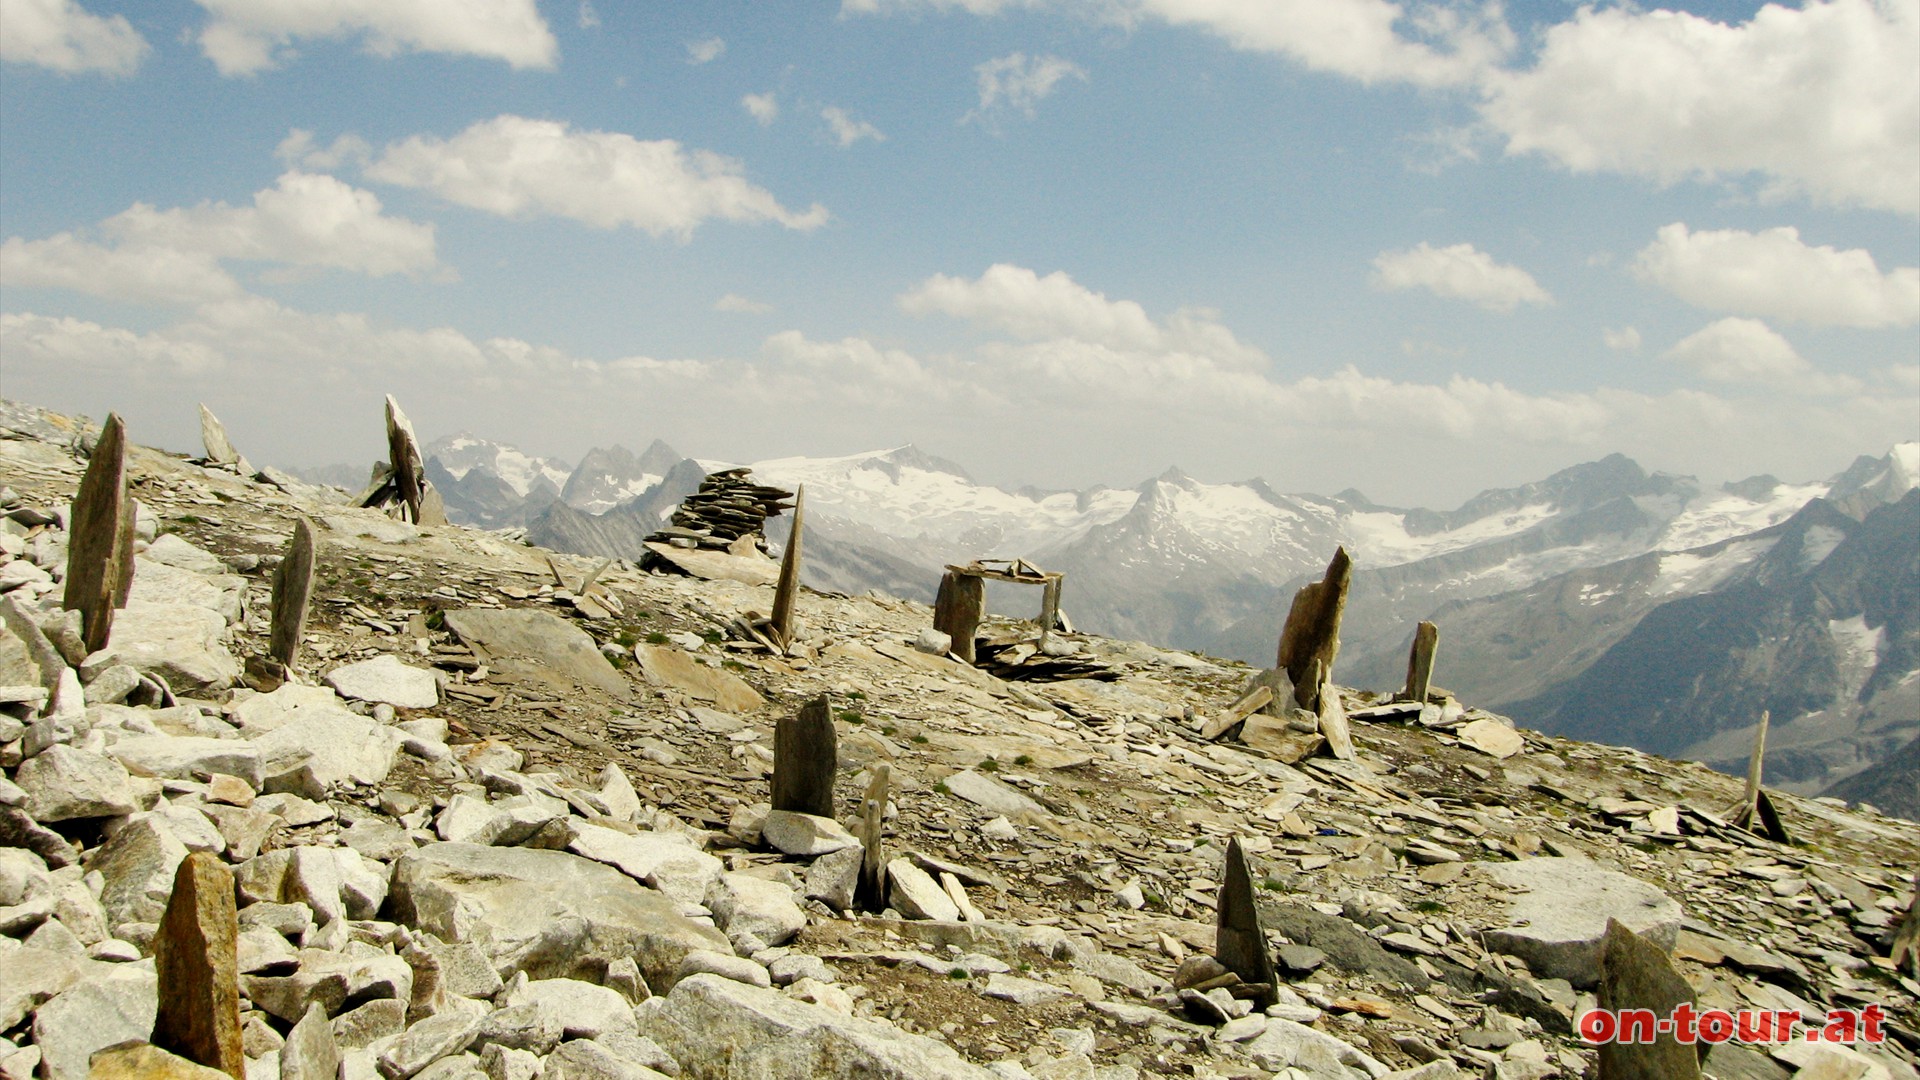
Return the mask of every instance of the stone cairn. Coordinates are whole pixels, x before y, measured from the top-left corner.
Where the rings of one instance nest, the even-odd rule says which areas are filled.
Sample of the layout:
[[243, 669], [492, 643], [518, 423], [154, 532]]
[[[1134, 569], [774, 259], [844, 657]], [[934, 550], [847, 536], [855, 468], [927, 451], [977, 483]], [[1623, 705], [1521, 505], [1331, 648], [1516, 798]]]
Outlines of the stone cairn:
[[790, 508], [794, 493], [750, 480], [751, 469], [743, 467], [708, 474], [694, 494], [688, 496], [671, 516], [670, 523], [648, 536], [646, 540], [682, 548], [729, 549], [748, 536], [763, 554], [768, 550], [763, 531], [765, 521]]

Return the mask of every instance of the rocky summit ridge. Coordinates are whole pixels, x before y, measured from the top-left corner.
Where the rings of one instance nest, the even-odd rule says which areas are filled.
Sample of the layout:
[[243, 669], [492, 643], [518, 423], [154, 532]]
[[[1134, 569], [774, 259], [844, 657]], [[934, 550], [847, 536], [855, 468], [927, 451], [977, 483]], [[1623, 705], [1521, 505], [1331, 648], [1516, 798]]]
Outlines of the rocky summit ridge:
[[[1094, 677], [1007, 680], [940, 649], [926, 604], [805, 591], [781, 648], [735, 632], [774, 607], [773, 569], [702, 578], [556, 555], [485, 532], [401, 522], [285, 476], [130, 447], [134, 572], [103, 648], [62, 604], [76, 495], [97, 433], [83, 423], [10, 403], [0, 409], [0, 1077], [346, 1078], [969, 1077], [1112, 1080], [1148, 1076], [1539, 1080], [1600, 1074], [1573, 1021], [1608, 987], [1607, 917], [1662, 954], [1700, 1010], [1885, 1008], [1885, 1044], [1716, 1045], [1702, 1067], [1718, 1078], [1920, 1078], [1920, 981], [1888, 956], [1907, 921], [1920, 827], [1835, 800], [1773, 795], [1790, 844], [1736, 826], [1741, 782], [1700, 765], [1530, 732], [1439, 691], [1396, 705], [1390, 687], [1332, 688], [1331, 705], [1349, 716], [1352, 759], [1300, 755], [1299, 713], [1221, 728], [1264, 676], [1240, 663], [1057, 630], [1040, 647]], [[823, 698], [834, 745], [827, 816], [769, 808], [784, 723]], [[209, 986], [178, 959], [199, 954], [238, 986], [223, 1072], [166, 1038], [185, 992]], [[302, 520], [315, 538], [312, 606], [291, 668], [273, 662], [273, 595]], [[1243, 927], [1248, 880], [1271, 983], [1222, 967], [1221, 906]], [[891, 886], [862, 897], [864, 840], [885, 847]], [[1032, 625], [989, 619], [981, 637], [1019, 653]], [[183, 947], [224, 918], [233, 948]]]

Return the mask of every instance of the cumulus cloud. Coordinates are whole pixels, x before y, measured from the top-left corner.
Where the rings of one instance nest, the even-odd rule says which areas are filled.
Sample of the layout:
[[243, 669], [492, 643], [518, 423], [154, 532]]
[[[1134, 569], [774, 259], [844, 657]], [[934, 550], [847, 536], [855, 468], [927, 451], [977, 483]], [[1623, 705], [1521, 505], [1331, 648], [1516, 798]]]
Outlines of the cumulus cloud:
[[686, 43], [689, 64], [698, 65], [709, 63], [724, 54], [726, 47], [725, 41], [716, 35], [702, 40]]
[[577, 16], [577, 25], [582, 29], [595, 29], [601, 26], [601, 19], [591, 0], [580, 0]]
[[91, 14], [72, 0], [0, 0], [0, 22], [6, 30], [0, 37], [0, 61], [37, 66], [65, 74], [96, 72], [111, 76], [132, 75], [150, 48], [146, 40], [122, 15], [103, 17]]
[[1444, 298], [1466, 300], [1491, 311], [1512, 312], [1519, 304], [1552, 305], [1553, 299], [1524, 269], [1496, 262], [1491, 256], [1466, 243], [1436, 249], [1424, 241], [1411, 250], [1382, 252], [1374, 261], [1374, 285], [1381, 290], [1425, 289]]
[[[517, 68], [553, 68], [558, 54], [557, 43], [533, 0], [273, 0], [195, 0], [211, 17], [198, 36], [203, 52], [224, 76], [247, 75], [275, 67], [295, 54], [291, 44], [299, 39], [362, 39], [367, 52], [384, 58], [407, 52], [432, 52], [502, 60]], [[582, 8], [583, 20], [591, 8]]]
[[1281, 55], [1310, 69], [1353, 78], [1364, 84], [1404, 82], [1427, 87], [1468, 86], [1512, 48], [1513, 37], [1493, 5], [1481, 10], [1460, 6], [1421, 3], [1410, 8], [1387, 0], [1140, 0], [1135, 10], [1173, 25], [1196, 27], [1218, 36], [1237, 49]]
[[289, 167], [328, 172], [349, 164], [364, 166], [370, 159], [372, 148], [362, 137], [351, 133], [340, 135], [328, 146], [322, 147], [316, 143], [312, 131], [294, 127], [277, 146], [275, 152], [276, 158]]
[[741, 100], [742, 107], [763, 127], [771, 125], [778, 117], [780, 109], [775, 92], [770, 91], [760, 94], [748, 94], [743, 96]]
[[438, 269], [433, 226], [386, 215], [377, 197], [329, 176], [289, 171], [272, 187], [256, 193], [251, 206], [236, 207], [220, 202], [163, 210], [141, 203], [99, 224], [88, 236], [67, 231], [43, 240], [8, 239], [0, 248], [0, 279], [10, 285], [58, 287], [111, 298], [164, 303], [192, 303], [237, 297], [243, 290], [221, 263], [228, 260], [258, 261], [297, 267], [333, 268], [377, 276], [424, 273]]
[[1054, 55], [1029, 57], [1020, 51], [976, 65], [979, 105], [962, 118], [962, 122], [986, 119], [1006, 110], [1017, 111], [1031, 120], [1039, 102], [1051, 94], [1062, 80], [1071, 77], [1084, 82], [1088, 78], [1086, 71], [1077, 64]]
[[713, 310], [717, 312], [752, 314], [767, 314], [774, 310], [772, 305], [733, 293], [727, 293], [714, 302]]
[[1729, 316], [1717, 321], [1679, 341], [1664, 354], [1664, 358], [1690, 368], [1707, 379], [1725, 383], [1767, 383], [1785, 385], [1813, 394], [1837, 394], [1857, 392], [1860, 386], [1856, 379], [1817, 372], [1795, 349], [1791, 343], [1761, 320]]
[[1639, 253], [1633, 267], [1636, 275], [1697, 307], [1792, 322], [1872, 328], [1910, 326], [1920, 322], [1920, 267], [1901, 267], [1882, 273], [1869, 251], [1805, 245], [1794, 227], [1779, 227], [1755, 233], [1738, 230], [1690, 230], [1681, 222], [1661, 227], [1654, 241]]
[[840, 147], [844, 148], [862, 140], [885, 141], [885, 135], [871, 123], [853, 118], [842, 108], [831, 106], [822, 109], [821, 116], [828, 123], [830, 132]]
[[937, 313], [980, 323], [1030, 339], [1067, 337], [1128, 348], [1154, 348], [1161, 343], [1161, 332], [1138, 302], [1112, 300], [1073, 281], [1065, 272], [1056, 271], [1043, 277], [1028, 268], [996, 263], [974, 281], [938, 274], [896, 299], [902, 311], [917, 315]]
[[1914, 42], [1920, 39], [1920, 4], [1913, 0], [1810, 0], [1798, 9], [1767, 3], [1747, 23], [1728, 25], [1683, 12], [1617, 7], [1582, 7], [1572, 20], [1549, 29], [1532, 67], [1488, 74], [1482, 116], [1505, 140], [1509, 154], [1538, 153], [1575, 172], [1609, 171], [1649, 176], [1663, 182], [1763, 175], [1773, 195], [1804, 195], [1821, 202], [1920, 214], [1920, 65], [1914, 64]]
[[1634, 325], [1620, 328], [1607, 328], [1602, 330], [1602, 340], [1606, 347], [1615, 351], [1636, 352], [1642, 347], [1643, 341], [1640, 331]]
[[793, 229], [810, 230], [825, 223], [829, 213], [818, 203], [799, 213], [783, 207], [771, 193], [745, 180], [738, 161], [705, 150], [687, 150], [674, 140], [643, 141], [618, 132], [573, 131], [563, 122], [504, 115], [477, 123], [450, 139], [418, 135], [387, 146], [365, 175], [380, 182], [428, 190], [451, 202], [504, 216], [556, 215], [604, 229], [628, 225], [654, 234], [688, 239], [699, 224], [710, 219], [747, 222], [774, 221]]

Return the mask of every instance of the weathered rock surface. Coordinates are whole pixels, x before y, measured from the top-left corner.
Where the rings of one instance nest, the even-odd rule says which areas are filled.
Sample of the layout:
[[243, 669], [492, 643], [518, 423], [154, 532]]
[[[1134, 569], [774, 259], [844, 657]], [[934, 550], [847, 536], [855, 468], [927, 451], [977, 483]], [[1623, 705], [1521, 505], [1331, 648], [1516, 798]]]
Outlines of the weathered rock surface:
[[1600, 955], [1609, 920], [1615, 920], [1661, 949], [1671, 949], [1677, 938], [1683, 914], [1679, 904], [1651, 885], [1583, 859], [1537, 858], [1510, 863], [1483, 864], [1485, 873], [1517, 892], [1506, 909], [1507, 925], [1487, 930], [1488, 947], [1523, 959], [1535, 974], [1544, 978], [1564, 978], [1578, 987], [1592, 986], [1600, 978]]

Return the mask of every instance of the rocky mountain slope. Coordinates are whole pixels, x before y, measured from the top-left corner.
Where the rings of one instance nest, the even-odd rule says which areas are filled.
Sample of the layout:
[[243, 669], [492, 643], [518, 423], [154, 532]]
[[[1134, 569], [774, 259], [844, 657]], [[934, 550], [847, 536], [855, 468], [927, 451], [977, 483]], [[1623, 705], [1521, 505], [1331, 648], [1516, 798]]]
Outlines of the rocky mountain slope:
[[[1590, 1074], [1596, 1053], [1573, 1036], [1572, 1017], [1593, 999], [1594, 943], [1610, 913], [1667, 949], [1701, 1008], [1885, 1006], [1892, 1038], [1880, 1045], [1719, 1045], [1705, 1060], [1714, 1077], [1920, 1077], [1920, 985], [1884, 957], [1920, 853], [1920, 827], [1832, 801], [1777, 796], [1797, 843], [1780, 846], [1724, 821], [1740, 785], [1701, 766], [1524, 731], [1451, 699], [1411, 712], [1348, 688], [1357, 761], [1282, 758], [1260, 743], [1202, 741], [1194, 724], [1226, 709], [1254, 673], [1237, 664], [1094, 635], [1061, 636], [1115, 679], [1015, 683], [913, 647], [931, 613], [912, 601], [805, 592], [798, 649], [783, 658], [726, 633], [734, 618], [770, 608], [771, 588], [611, 569], [600, 580], [621, 615], [587, 620], [568, 589], [588, 567], [491, 534], [411, 525], [143, 449], [130, 462], [141, 538], [131, 596], [103, 653], [87, 657], [57, 600], [85, 431], [67, 420], [0, 407], [0, 687], [0, 1075], [72, 1077], [137, 1056], [159, 1006], [154, 953], [176, 868], [194, 851], [231, 869], [238, 908], [242, 1046], [247, 1076], [471, 1077], [1030, 1077], [1547, 1078]], [[892, 776], [882, 835], [894, 884], [877, 914], [851, 900], [860, 859], [829, 820], [777, 831], [765, 807], [779, 719], [825, 694], [837, 733], [837, 815], [850, 822], [881, 764]], [[1247, 851], [1279, 980], [1266, 1010], [1210, 962], [1227, 844]], [[317, 597], [304, 661], [277, 687], [263, 668], [270, 579], [298, 514], [319, 526]]]

